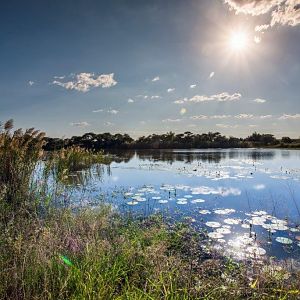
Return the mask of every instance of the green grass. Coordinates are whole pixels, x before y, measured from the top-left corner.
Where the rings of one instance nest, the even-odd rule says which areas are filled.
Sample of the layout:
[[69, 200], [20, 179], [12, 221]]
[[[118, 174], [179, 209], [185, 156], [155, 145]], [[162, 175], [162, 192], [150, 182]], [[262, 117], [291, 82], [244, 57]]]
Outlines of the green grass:
[[55, 188], [55, 194], [50, 194], [46, 187], [50, 175], [55, 182], [63, 185], [66, 175], [89, 167], [95, 163], [100, 164], [107, 163], [107, 158], [100, 153], [94, 153], [76, 148], [60, 151], [46, 161], [42, 178], [33, 178], [33, 173], [43, 157], [42, 148], [42, 134], [32, 129], [23, 132], [19, 130], [12, 132], [12, 121], [5, 123], [0, 134], [0, 299], [26, 300], [31, 299], [126, 299], [130, 300], [141, 299], [206, 299], [300, 299], [300, 272], [290, 270], [271, 261], [262, 263], [256, 261], [238, 263], [217, 253], [209, 244], [205, 233], [197, 232], [191, 227], [182, 223], [172, 224], [156, 215], [141, 219], [118, 215], [107, 206], [99, 206], [97, 210], [85, 209], [76, 212], [63, 208], [59, 209], [52, 205], [53, 198], [60, 191]]
[[246, 265], [237, 263], [210, 251], [203, 251], [200, 246], [206, 242], [205, 235], [196, 233], [187, 225], [179, 224], [175, 226], [165, 224], [157, 215], [141, 220], [130, 220], [111, 212], [109, 208], [103, 207], [96, 211], [84, 210], [75, 215], [69, 210], [54, 210], [44, 219], [33, 219], [15, 218], [14, 223], [1, 228], [0, 267], [0, 299], [7, 299], [298, 299], [300, 294], [299, 289], [299, 273], [292, 274], [284, 269], [280, 269], [274, 264], [269, 264], [267, 268], [257, 263]]

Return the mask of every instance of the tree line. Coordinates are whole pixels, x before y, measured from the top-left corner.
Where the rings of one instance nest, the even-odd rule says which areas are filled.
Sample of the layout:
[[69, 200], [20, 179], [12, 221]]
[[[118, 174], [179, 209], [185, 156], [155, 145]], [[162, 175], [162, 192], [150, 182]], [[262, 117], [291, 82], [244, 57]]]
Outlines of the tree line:
[[142, 136], [136, 139], [134, 139], [127, 134], [116, 134], [106, 133], [96, 134], [91, 132], [83, 134], [82, 136], [73, 136], [70, 138], [56, 138], [46, 137], [44, 149], [49, 151], [76, 146], [91, 150], [110, 149], [179, 149], [202, 148], [238, 148], [261, 147], [273, 147], [296, 148], [300, 148], [300, 139], [293, 139], [289, 137], [284, 137], [277, 139], [273, 134], [262, 134], [255, 132], [251, 135], [245, 138], [227, 137], [217, 132], [211, 132], [200, 134], [195, 134], [186, 130], [186, 132], [177, 134], [173, 132], [168, 132], [164, 134], [153, 134], [146, 136]]

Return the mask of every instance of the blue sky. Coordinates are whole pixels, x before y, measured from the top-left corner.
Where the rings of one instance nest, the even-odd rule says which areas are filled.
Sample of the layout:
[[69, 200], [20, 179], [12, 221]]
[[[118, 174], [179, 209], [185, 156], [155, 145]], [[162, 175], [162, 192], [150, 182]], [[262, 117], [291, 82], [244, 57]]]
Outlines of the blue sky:
[[87, 132], [125, 132], [135, 137], [153, 133], [161, 133], [171, 130], [177, 132], [191, 131], [197, 133], [217, 131], [227, 135], [246, 136], [255, 131], [275, 134], [280, 137], [287, 135], [298, 138], [300, 121], [300, 0], [262, 0], [163, 0], [136, 1], [132, 0], [97, 1], [93, 0], [73, 0], [53, 1], [11, 1], [2, 4], [0, 14], [0, 120], [14, 119], [17, 127], [29, 128], [33, 126], [45, 131], [48, 135], [57, 137], [77, 135]]

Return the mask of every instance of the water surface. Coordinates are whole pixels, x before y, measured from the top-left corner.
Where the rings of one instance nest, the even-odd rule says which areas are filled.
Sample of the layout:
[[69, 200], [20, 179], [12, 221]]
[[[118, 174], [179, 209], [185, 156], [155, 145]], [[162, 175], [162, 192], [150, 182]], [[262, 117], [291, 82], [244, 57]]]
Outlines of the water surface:
[[105, 172], [101, 178], [97, 176], [93, 177], [83, 192], [78, 190], [78, 198], [73, 205], [97, 205], [97, 201], [103, 200], [112, 204], [118, 209], [124, 212], [132, 212], [144, 214], [159, 213], [177, 220], [184, 220], [193, 224], [197, 229], [204, 228], [217, 248], [223, 249], [226, 253], [240, 258], [249, 257], [259, 258], [268, 255], [280, 258], [299, 258], [300, 244], [300, 150], [244, 149], [213, 150], [161, 150], [120, 152], [110, 153], [115, 156], [109, 172]]

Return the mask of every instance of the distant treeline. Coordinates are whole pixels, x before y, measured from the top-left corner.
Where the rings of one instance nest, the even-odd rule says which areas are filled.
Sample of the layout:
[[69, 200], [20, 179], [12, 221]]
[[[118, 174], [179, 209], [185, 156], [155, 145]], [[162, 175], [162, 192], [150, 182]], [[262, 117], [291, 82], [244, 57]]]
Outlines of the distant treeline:
[[75, 136], [65, 139], [45, 137], [46, 142], [44, 149], [48, 151], [56, 150], [73, 146], [77, 146], [92, 150], [109, 149], [179, 149], [202, 148], [238, 148], [263, 147], [300, 148], [300, 139], [292, 139], [288, 137], [283, 137], [280, 139], [275, 138], [273, 134], [260, 134], [256, 132], [246, 138], [227, 137], [222, 135], [218, 132], [211, 132], [200, 134], [194, 134], [188, 131], [180, 134], [176, 134], [173, 132], [169, 132], [165, 134], [152, 134], [148, 136], [144, 136], [134, 139], [127, 134], [119, 134], [103, 133], [99, 134], [91, 133], [87, 133], [81, 136]]

